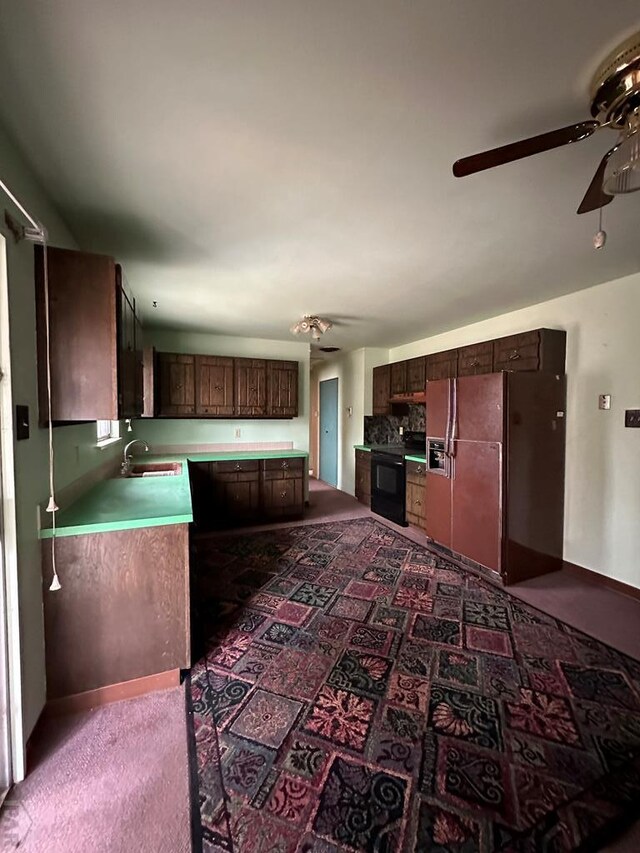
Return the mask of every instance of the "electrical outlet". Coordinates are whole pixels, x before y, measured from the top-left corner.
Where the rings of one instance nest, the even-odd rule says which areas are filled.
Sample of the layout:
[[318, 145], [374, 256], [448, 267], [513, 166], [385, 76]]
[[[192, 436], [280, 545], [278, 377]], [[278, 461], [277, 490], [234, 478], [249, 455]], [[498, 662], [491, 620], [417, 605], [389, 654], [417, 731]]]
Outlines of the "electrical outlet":
[[599, 410], [610, 410], [611, 406], [611, 394], [600, 394], [598, 400], [599, 398]]
[[625, 427], [640, 428], [640, 409], [625, 410]]
[[238, 439], [241, 437], [241, 428], [236, 428], [235, 431], [235, 438]]

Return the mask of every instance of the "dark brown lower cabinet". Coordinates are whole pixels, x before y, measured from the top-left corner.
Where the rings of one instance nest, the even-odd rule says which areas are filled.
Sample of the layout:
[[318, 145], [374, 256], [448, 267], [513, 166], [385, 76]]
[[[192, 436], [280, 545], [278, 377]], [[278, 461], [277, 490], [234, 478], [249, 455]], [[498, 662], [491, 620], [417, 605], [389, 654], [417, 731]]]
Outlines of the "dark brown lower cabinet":
[[406, 466], [406, 515], [408, 523], [423, 530], [426, 528], [426, 505], [425, 503], [426, 463], [420, 463], [413, 461], [407, 461]]
[[169, 525], [56, 538], [56, 557], [62, 588], [50, 593], [51, 565], [50, 539], [42, 542], [47, 698], [53, 700], [190, 666], [188, 524]]
[[189, 462], [189, 468], [194, 516], [197, 527], [203, 530], [236, 526], [281, 517], [301, 517], [304, 511], [305, 458], [273, 458], [262, 460], [247, 460], [216, 462]]
[[355, 496], [358, 501], [369, 507], [371, 503], [371, 469], [370, 452], [356, 449], [355, 454]]

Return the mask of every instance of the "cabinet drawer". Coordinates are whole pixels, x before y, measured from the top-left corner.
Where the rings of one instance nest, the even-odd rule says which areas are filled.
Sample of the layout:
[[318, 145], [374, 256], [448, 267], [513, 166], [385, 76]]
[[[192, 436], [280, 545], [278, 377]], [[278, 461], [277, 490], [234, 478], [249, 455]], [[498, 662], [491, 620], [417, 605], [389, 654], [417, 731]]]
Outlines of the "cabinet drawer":
[[215, 463], [215, 473], [220, 474], [259, 472], [259, 460], [239, 460], [237, 461], [223, 461]]
[[493, 372], [493, 352], [494, 344], [491, 340], [483, 343], [471, 345], [459, 349], [458, 354], [458, 377], [481, 374]]
[[493, 346], [494, 350], [493, 367], [494, 371], [537, 371], [540, 367], [540, 330], [536, 330], [518, 334], [496, 340]]
[[406, 466], [406, 472], [407, 480], [415, 481], [419, 485], [424, 486], [426, 474], [426, 462], [407, 461]]
[[297, 476], [301, 476], [304, 469], [304, 458], [300, 457], [295, 457], [291, 458], [277, 458], [264, 460], [264, 471], [293, 471], [297, 472]]

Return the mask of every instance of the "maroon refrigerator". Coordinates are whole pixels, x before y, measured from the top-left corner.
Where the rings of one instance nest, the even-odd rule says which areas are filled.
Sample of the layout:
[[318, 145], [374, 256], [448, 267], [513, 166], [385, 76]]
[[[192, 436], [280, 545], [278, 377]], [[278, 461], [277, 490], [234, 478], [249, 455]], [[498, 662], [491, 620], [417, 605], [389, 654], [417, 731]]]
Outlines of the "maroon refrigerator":
[[505, 583], [511, 583], [561, 568], [563, 539], [566, 376], [532, 372], [502, 372], [427, 382], [427, 431], [426, 532], [435, 543], [493, 573]]

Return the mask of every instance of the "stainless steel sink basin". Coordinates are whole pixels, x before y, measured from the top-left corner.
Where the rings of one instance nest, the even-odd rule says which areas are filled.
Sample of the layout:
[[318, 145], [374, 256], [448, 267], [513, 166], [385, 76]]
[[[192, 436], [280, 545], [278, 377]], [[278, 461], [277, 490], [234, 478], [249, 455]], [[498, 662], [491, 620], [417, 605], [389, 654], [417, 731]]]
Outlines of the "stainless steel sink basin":
[[182, 470], [182, 464], [177, 462], [167, 462], [165, 463], [140, 463], [132, 465], [127, 476], [132, 478], [147, 477], [174, 476], [181, 474]]

